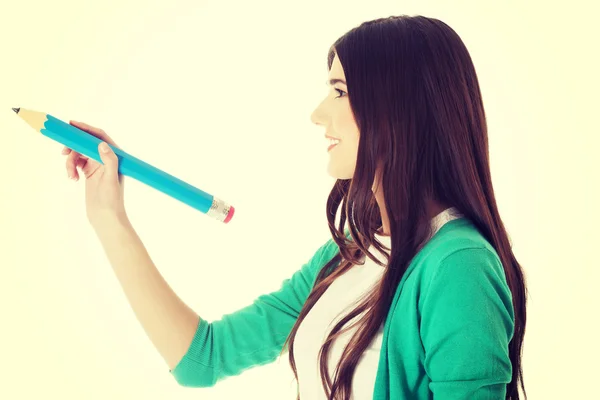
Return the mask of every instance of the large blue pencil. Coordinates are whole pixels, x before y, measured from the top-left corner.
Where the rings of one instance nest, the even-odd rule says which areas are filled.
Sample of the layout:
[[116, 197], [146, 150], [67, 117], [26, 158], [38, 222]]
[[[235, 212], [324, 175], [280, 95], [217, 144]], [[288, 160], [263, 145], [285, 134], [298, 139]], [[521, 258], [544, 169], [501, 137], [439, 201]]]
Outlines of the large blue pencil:
[[[119, 159], [119, 172], [123, 175], [131, 177], [160, 191], [222, 222], [228, 223], [234, 215], [234, 207], [215, 197], [131, 155], [119, 148], [111, 145], [110, 146]], [[49, 114], [21, 108], [13, 108], [13, 111], [33, 128], [47, 137], [66, 146], [71, 149], [96, 161], [102, 163], [98, 150], [101, 140], [94, 136]]]

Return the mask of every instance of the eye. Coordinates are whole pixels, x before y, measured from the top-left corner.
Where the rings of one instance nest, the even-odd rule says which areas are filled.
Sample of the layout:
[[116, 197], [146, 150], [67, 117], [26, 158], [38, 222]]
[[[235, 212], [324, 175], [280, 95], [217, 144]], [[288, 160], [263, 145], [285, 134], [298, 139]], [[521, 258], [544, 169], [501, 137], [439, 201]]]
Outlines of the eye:
[[342, 93], [346, 94], [347, 93], [339, 89], [335, 89], [333, 90], [337, 91], [340, 95], [334, 98], [338, 98], [342, 97]]

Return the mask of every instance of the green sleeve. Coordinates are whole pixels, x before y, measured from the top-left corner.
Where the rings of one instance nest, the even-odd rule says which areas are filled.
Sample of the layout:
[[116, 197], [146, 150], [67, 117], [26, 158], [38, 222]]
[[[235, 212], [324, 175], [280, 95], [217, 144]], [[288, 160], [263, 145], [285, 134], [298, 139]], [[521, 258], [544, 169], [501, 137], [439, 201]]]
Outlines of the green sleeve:
[[435, 400], [478, 399], [505, 399], [506, 384], [510, 382], [512, 369], [508, 351], [508, 346], [514, 331], [514, 316], [511, 296], [499, 258], [486, 248], [472, 248], [456, 251], [441, 262], [424, 296], [421, 313], [421, 337], [425, 352], [424, 368], [431, 381], [429, 387]]
[[170, 372], [180, 385], [191, 387], [211, 387], [224, 378], [241, 374], [244, 370], [274, 361], [281, 352], [283, 345], [309, 294], [319, 271], [338, 249], [336, 244], [330, 239], [327, 243], [320, 247], [307, 263], [294, 273], [291, 278], [284, 280], [279, 290], [259, 296], [249, 305], [210, 323], [201, 319], [189, 349], [177, 366]]

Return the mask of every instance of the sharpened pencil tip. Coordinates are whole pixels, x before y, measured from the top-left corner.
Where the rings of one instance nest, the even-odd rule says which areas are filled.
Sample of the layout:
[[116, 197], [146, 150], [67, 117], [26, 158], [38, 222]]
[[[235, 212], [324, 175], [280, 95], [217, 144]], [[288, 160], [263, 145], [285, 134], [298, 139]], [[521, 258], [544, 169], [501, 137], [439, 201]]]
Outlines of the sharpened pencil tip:
[[12, 108], [13, 111], [18, 114], [20, 110], [20, 108]]

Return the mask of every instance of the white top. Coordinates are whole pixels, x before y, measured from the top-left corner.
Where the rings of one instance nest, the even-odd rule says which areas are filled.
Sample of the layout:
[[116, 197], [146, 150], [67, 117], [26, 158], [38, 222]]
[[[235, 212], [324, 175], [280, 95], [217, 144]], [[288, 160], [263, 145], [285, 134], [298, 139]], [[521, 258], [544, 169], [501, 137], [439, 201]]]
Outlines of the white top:
[[[315, 304], [298, 328], [294, 343], [294, 354], [298, 376], [300, 398], [306, 400], [327, 400], [321, 379], [318, 356], [320, 349], [333, 326], [344, 316], [357, 306], [367, 293], [371, 291], [383, 276], [384, 268], [376, 264], [368, 257], [364, 257], [365, 265], [355, 265], [334, 281]], [[383, 322], [378, 332], [363, 354], [357, 365], [354, 376], [351, 396], [351, 400], [372, 400], [383, 333]], [[331, 346], [329, 360], [329, 372], [332, 380], [343, 350], [349, 341], [356, 328], [353, 328], [339, 337]], [[437, 215], [432, 221], [434, 228], [431, 238], [445, 223], [462, 216], [455, 208], [449, 208]], [[391, 237], [377, 234], [377, 238], [384, 247], [391, 248]], [[370, 252], [385, 265], [386, 262], [384, 256], [371, 245]], [[360, 315], [348, 322], [354, 322]]]

